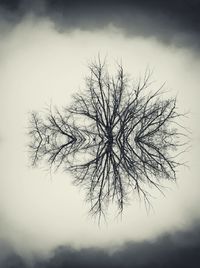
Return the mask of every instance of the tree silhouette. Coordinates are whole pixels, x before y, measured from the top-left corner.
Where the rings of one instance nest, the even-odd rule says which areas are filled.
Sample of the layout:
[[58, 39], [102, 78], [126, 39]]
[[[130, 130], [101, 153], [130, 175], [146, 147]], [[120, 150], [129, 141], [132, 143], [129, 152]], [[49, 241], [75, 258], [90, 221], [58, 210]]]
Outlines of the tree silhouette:
[[136, 85], [130, 86], [130, 81], [121, 64], [117, 64], [117, 72], [114, 77], [109, 74], [105, 61], [103, 62], [99, 59], [93, 62], [89, 66], [90, 73], [86, 79], [86, 88], [81, 92], [74, 95], [70, 106], [65, 108], [62, 114], [57, 108], [53, 113], [50, 108], [43, 120], [35, 111], [30, 116], [30, 130], [31, 142], [29, 146], [31, 150], [32, 165], [36, 165], [44, 157], [50, 165], [57, 168], [63, 165], [65, 169], [70, 170], [74, 176], [74, 183], [86, 189], [87, 193], [87, 200], [91, 202], [90, 214], [101, 216], [105, 213], [110, 201], [116, 202], [120, 213], [122, 212], [131, 192], [137, 192], [145, 201], [146, 205], [150, 205], [149, 199], [150, 194], [146, 189], [147, 184], [162, 191], [162, 180], [166, 179], [176, 181], [176, 167], [181, 164], [177, 161], [174, 152], [179, 147], [186, 144], [180, 142], [181, 138], [187, 136], [179, 131], [181, 127], [177, 122], [177, 118], [184, 115], [177, 113], [176, 98], [164, 99], [163, 86], [154, 92], [150, 90], [150, 79], [151, 73], [147, 70], [143, 78], [138, 81]]

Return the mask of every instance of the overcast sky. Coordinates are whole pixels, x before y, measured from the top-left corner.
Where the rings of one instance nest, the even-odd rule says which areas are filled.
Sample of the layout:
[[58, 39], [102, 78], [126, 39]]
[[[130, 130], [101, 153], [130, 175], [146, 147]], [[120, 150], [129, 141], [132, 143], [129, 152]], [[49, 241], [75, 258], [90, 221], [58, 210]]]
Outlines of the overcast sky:
[[[0, 1], [0, 164], [0, 263], [5, 267], [64, 267], [68, 264], [72, 267], [111, 267], [146, 267], [196, 267], [200, 259], [197, 253], [200, 249], [199, 213], [200, 191], [199, 169], [200, 129], [199, 91], [200, 79], [200, 60], [199, 56], [200, 44], [199, 32], [200, 24], [200, 6], [199, 1], [123, 1], [123, 5], [115, 1], [102, 1], [97, 4], [91, 1]], [[154, 88], [158, 87], [164, 82], [169, 95], [177, 95], [180, 112], [190, 111], [188, 117], [183, 122], [191, 131], [191, 150], [183, 156], [183, 161], [187, 161], [189, 168], [179, 167], [177, 184], [169, 184], [164, 197], [154, 191], [153, 209], [148, 215], [144, 206], [135, 199], [125, 208], [122, 220], [111, 213], [107, 223], [103, 223], [100, 228], [87, 214], [89, 206], [84, 200], [84, 192], [73, 186], [71, 174], [60, 171], [52, 175], [43, 168], [34, 169], [30, 167], [27, 150], [27, 125], [29, 112], [35, 110], [44, 112], [46, 107], [50, 102], [59, 107], [69, 104], [71, 95], [84, 86], [84, 78], [87, 73], [87, 62], [98, 54], [107, 55], [110, 68], [115, 64], [115, 60], [122, 60], [124, 67], [133, 79], [144, 73], [147, 66], [153, 69]], [[190, 266], [183, 266], [185, 262], [190, 262]]]

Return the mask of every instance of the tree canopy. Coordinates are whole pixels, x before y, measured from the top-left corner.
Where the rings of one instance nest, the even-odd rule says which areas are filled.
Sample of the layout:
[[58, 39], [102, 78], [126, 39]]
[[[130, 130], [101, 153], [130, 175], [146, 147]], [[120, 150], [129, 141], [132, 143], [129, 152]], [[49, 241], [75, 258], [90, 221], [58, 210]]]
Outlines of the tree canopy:
[[86, 189], [86, 199], [91, 202], [90, 214], [100, 216], [104, 215], [110, 202], [115, 202], [120, 213], [124, 210], [124, 205], [128, 200], [131, 193], [136, 193], [144, 200], [146, 205], [150, 205], [150, 194], [145, 185], [153, 186], [162, 192], [162, 180], [176, 181], [176, 169], [181, 163], [176, 160], [176, 156], [180, 151], [176, 152], [178, 148], [185, 145], [182, 138], [188, 136], [180, 130], [184, 129], [176, 120], [183, 115], [177, 112], [177, 97], [165, 98], [163, 86], [156, 90], [150, 90], [151, 74], [148, 69], [135, 85], [131, 85], [129, 78], [121, 64], [117, 64], [116, 72], [114, 76], [109, 73], [106, 62], [99, 59], [89, 64], [89, 74], [86, 79], [85, 89], [73, 95], [71, 104], [61, 111], [57, 108], [49, 109], [44, 118], [38, 112], [31, 112], [29, 133], [31, 140], [29, 145], [32, 165], [35, 166], [44, 158], [51, 167], [58, 168], [62, 165], [65, 170], [71, 171], [74, 177], [74, 183]]

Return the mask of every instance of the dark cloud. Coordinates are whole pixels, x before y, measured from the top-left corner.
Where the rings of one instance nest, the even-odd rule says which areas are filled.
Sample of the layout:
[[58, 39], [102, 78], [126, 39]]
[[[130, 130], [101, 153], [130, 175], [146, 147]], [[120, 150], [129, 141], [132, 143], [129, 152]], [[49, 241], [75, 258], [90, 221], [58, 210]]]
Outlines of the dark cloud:
[[10, 21], [17, 22], [26, 14], [31, 11], [38, 16], [50, 17], [56, 24], [57, 28], [61, 31], [77, 28], [84, 30], [94, 30], [103, 28], [110, 24], [122, 29], [124, 33], [131, 36], [154, 37], [166, 44], [174, 44], [178, 46], [188, 46], [196, 48], [200, 48], [200, 39], [199, 35], [200, 25], [200, 0], [175, 0], [171, 1], [153, 0], [149, 1], [143, 0], [116, 1], [112, 0], [93, 1], [89, 0], [82, 1], [64, 0], [48, 0], [38, 1], [18, 0], [12, 1], [0, 0], [1, 8], [4, 14]]
[[30, 267], [35, 268], [61, 268], [68, 267], [73, 268], [84, 267], [91, 268], [89, 267], [101, 268], [99, 267], [109, 268], [113, 267], [120, 268], [122, 267], [127, 268], [131, 267], [138, 268], [169, 268], [167, 267], [174, 268], [197, 268], [200, 264], [200, 225], [195, 225], [192, 230], [179, 232], [163, 235], [154, 241], [134, 242], [127, 243], [112, 253], [105, 249], [91, 248], [76, 250], [70, 247], [60, 247], [55, 250], [50, 257], [45, 259], [39, 258], [32, 261], [31, 264], [27, 264], [19, 255], [13, 253], [7, 256], [1, 263], [1, 267], [8, 268], [26, 268]]

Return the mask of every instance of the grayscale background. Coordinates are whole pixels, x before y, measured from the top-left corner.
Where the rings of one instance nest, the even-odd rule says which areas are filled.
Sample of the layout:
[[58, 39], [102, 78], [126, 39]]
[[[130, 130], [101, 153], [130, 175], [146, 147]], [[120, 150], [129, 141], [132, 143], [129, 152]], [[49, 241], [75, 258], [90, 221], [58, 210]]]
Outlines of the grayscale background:
[[[200, 165], [199, 161], [200, 143], [200, 74], [200, 39], [199, 35], [200, 23], [200, 1], [160, 1], [92, 1], [49, 1], [0, 1], [0, 181], [0, 267], [156, 267], [198, 267], [200, 247]], [[27, 133], [29, 113], [33, 110], [44, 112], [49, 103], [61, 107], [70, 103], [71, 95], [84, 87], [84, 78], [87, 74], [87, 63], [99, 54], [107, 57], [110, 69], [114, 68], [116, 60], [122, 61], [125, 70], [133, 80], [143, 74], [147, 66], [153, 70], [154, 87], [157, 88], [164, 82], [169, 95], [177, 95], [179, 112], [189, 112], [188, 117], [180, 122], [191, 131], [190, 150], [184, 154], [182, 159], [187, 162], [188, 168], [181, 166], [178, 171], [178, 179], [176, 184], [169, 183], [164, 196], [154, 191], [153, 210], [147, 213], [143, 204], [135, 198], [125, 207], [122, 219], [117, 217], [110, 211], [108, 221], [100, 226], [87, 215], [89, 207], [84, 198], [84, 192], [73, 185], [71, 175], [60, 170], [52, 175], [43, 167], [36, 169], [31, 168], [27, 151], [28, 138]]]

